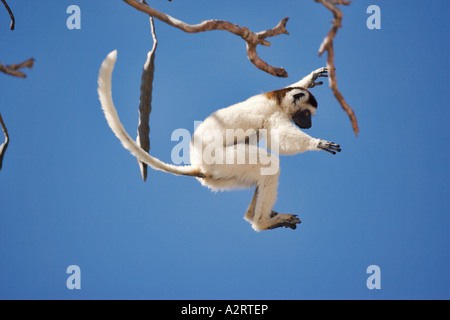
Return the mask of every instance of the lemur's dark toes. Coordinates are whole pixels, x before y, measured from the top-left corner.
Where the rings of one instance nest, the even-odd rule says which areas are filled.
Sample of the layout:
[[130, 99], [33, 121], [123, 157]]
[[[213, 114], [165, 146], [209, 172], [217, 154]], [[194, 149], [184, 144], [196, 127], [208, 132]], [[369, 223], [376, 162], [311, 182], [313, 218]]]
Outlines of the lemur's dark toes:
[[281, 227], [290, 228], [294, 230], [298, 227], [296, 225], [301, 223], [301, 221], [299, 220], [297, 215], [291, 215], [289, 219], [289, 220], [277, 223], [267, 228], [269, 229], [273, 229]]
[[294, 230], [296, 229], [296, 224], [285, 222], [281, 222], [283, 223], [278, 223], [269, 227], [268, 229], [273, 229], [277, 228], [282, 227], [290, 228]]

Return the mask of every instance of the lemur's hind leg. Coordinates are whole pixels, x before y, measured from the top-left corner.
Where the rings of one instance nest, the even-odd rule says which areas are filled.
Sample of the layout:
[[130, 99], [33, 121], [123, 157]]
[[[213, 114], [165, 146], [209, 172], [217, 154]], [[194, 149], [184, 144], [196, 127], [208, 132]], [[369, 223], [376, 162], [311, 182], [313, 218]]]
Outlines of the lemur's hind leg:
[[[250, 222], [254, 230], [259, 231], [285, 226], [294, 229], [296, 224], [301, 222], [293, 215], [276, 213], [272, 209], [276, 201], [279, 173], [279, 159], [274, 155], [269, 155], [266, 150], [258, 148], [245, 148], [246, 161], [240, 165], [237, 161], [237, 155], [244, 150], [238, 150], [237, 146], [231, 146], [224, 149], [223, 153], [228, 158], [221, 164], [207, 165], [203, 164], [202, 172], [208, 172], [210, 176], [206, 178], [199, 179], [201, 183], [215, 190], [224, 190], [239, 187], [247, 187], [256, 186], [254, 195], [245, 215], [244, 219]], [[235, 163], [231, 167], [230, 163]]]
[[[245, 220], [251, 223], [253, 219], [255, 211], [256, 202], [258, 195], [258, 186], [256, 186], [255, 191], [250, 204], [244, 217]], [[274, 216], [279, 214], [277, 212], [272, 210], [270, 216], [270, 218], [276, 217]], [[269, 228], [272, 229], [274, 228]]]
[[260, 175], [257, 182], [254, 195], [245, 215], [244, 219], [250, 222], [253, 228], [257, 231], [273, 229], [280, 227], [287, 227], [292, 229], [296, 229], [296, 224], [300, 223], [300, 221], [296, 215], [288, 214], [280, 214], [272, 210], [276, 200], [279, 174], [279, 169], [276, 174], [266, 175]]
[[255, 189], [255, 191], [250, 204], [244, 217], [245, 220], [251, 223], [253, 219], [257, 196], [258, 196], [258, 186], [256, 186]]
[[[274, 224], [266, 229], [274, 229], [280, 227], [284, 227], [294, 229], [296, 229], [296, 224], [302, 223], [301, 222], [296, 215], [286, 214], [280, 214], [276, 211], [272, 210], [270, 214], [270, 218], [275, 221], [270, 222]], [[258, 186], [257, 186], [251, 202], [244, 217], [245, 220], [251, 223], [254, 217], [255, 211], [256, 202], [258, 195]]]

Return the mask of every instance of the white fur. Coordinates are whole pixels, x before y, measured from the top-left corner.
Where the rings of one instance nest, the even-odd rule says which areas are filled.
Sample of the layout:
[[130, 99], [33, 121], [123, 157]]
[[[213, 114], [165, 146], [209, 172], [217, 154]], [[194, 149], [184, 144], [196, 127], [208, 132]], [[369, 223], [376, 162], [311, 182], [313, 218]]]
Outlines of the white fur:
[[[279, 158], [274, 154], [269, 153], [264, 149], [256, 146], [250, 147], [248, 143], [248, 133], [254, 132], [256, 136], [265, 129], [267, 133], [266, 139], [267, 147], [272, 150], [278, 149], [279, 154], [294, 154], [311, 150], [320, 150], [319, 145], [323, 140], [313, 138], [303, 132], [292, 123], [291, 115], [300, 108], [307, 109], [314, 113], [316, 109], [306, 103], [310, 94], [308, 90], [294, 87], [300, 84], [309, 88], [317, 77], [312, 73], [297, 83], [288, 87], [280, 105], [276, 99], [270, 99], [268, 94], [256, 95], [243, 102], [216, 111], [198, 126], [191, 141], [191, 166], [176, 166], [165, 163], [151, 156], [139, 147], [126, 132], [118, 117], [111, 95], [111, 81], [112, 73], [118, 52], [113, 51], [105, 59], [100, 69], [98, 83], [98, 95], [108, 123], [112, 130], [122, 143], [125, 148], [141, 161], [146, 163], [154, 169], [181, 175], [192, 175], [197, 177], [201, 184], [215, 190], [223, 190], [256, 186], [255, 194], [245, 216], [255, 230], [265, 230], [284, 222], [289, 222], [294, 226], [300, 222], [295, 216], [288, 214], [276, 214], [272, 210], [276, 200], [279, 174]], [[214, 157], [216, 161], [212, 163], [205, 161], [205, 150], [209, 150]], [[243, 152], [246, 159], [257, 159], [256, 163], [248, 161], [242, 164], [237, 164], [238, 157], [242, 156]], [[294, 103], [294, 94], [304, 91], [305, 97]], [[227, 134], [228, 130], [235, 130], [232, 142], [227, 139]], [[276, 170], [269, 174], [261, 173], [270, 166], [275, 166]], [[270, 158], [270, 164], [261, 160]], [[255, 137], [256, 141], [261, 137]]]
[[[261, 175], [262, 169], [267, 168], [268, 164], [259, 163], [253, 164], [243, 164], [231, 165], [226, 163], [220, 164], [206, 164], [203, 158], [205, 149], [216, 135], [211, 133], [219, 132], [222, 136], [223, 141], [226, 141], [225, 133], [227, 129], [240, 129], [244, 132], [251, 128], [256, 131], [267, 130], [266, 144], [268, 148], [281, 154], [294, 154], [312, 150], [321, 150], [316, 146], [321, 139], [314, 139], [295, 126], [286, 110], [290, 108], [293, 102], [292, 96], [300, 89], [295, 89], [287, 94], [281, 107], [275, 100], [270, 100], [263, 94], [251, 97], [245, 101], [217, 111], [204, 120], [197, 128], [191, 142], [191, 164], [201, 169], [201, 172], [207, 172], [209, 177], [198, 179], [202, 185], [206, 186], [213, 190], [225, 190], [258, 186], [258, 192], [255, 196], [254, 204], [250, 206], [244, 218], [252, 223], [252, 227], [257, 231], [264, 230], [275, 224], [292, 218], [291, 215], [277, 215], [271, 219], [272, 209], [276, 201], [279, 171], [271, 175]], [[237, 158], [237, 149], [240, 143], [245, 144], [243, 136], [236, 144], [223, 146], [223, 154], [231, 154], [233, 158]], [[252, 153], [264, 154], [268, 151], [257, 147], [246, 151], [246, 158], [252, 157]], [[274, 154], [270, 154], [271, 165], [279, 168], [279, 158]], [[278, 140], [272, 138], [273, 133], [277, 135]], [[275, 140], [277, 148], [271, 145]], [[197, 139], [203, 142], [202, 144], [196, 143]]]

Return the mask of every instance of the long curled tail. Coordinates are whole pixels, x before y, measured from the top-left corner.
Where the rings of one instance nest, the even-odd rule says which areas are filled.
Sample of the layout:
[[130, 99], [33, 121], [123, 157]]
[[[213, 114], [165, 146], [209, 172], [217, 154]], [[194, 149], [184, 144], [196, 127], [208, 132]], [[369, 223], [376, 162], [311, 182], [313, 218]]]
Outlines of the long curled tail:
[[148, 153], [138, 146], [134, 140], [130, 137], [121, 123], [112, 99], [111, 85], [112, 73], [117, 57], [117, 51], [115, 50], [107, 55], [100, 68], [98, 80], [98, 89], [99, 99], [107, 121], [109, 126], [125, 148], [131, 152], [134, 156], [154, 169], [179, 175], [193, 176], [202, 178], [206, 176], [200, 172], [200, 170], [190, 166], [178, 166], [165, 163], [158, 159], [149, 155]]

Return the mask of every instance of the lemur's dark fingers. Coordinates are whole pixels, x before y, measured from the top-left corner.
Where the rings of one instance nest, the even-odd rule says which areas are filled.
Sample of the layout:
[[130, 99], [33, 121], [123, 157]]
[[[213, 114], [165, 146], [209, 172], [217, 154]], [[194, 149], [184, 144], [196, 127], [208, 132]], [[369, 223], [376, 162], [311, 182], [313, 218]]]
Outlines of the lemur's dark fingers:
[[327, 146], [327, 147], [335, 149], [335, 148], [340, 149], [340, 145], [333, 142], [329, 142]]
[[334, 144], [333, 144], [329, 146], [330, 149], [340, 152], [341, 150], [340, 145]]
[[323, 85], [323, 83], [322, 81], [318, 82], [316, 82], [318, 83], [314, 82], [312, 87], [314, 88], [314, 87], [319, 85]]
[[323, 147], [319, 147], [320, 149], [325, 151], [334, 155], [336, 154], [336, 152], [330, 149]]
[[323, 67], [321, 68], [320, 68], [315, 71], [317, 74], [320, 73], [324, 73], [328, 72], [328, 68], [327, 67]]
[[313, 80], [315, 80], [319, 77], [327, 77], [328, 75], [327, 76], [328, 70], [328, 68], [324, 67], [319, 69], [318, 69], [314, 71], [313, 71], [312, 75], [313, 73]]

